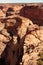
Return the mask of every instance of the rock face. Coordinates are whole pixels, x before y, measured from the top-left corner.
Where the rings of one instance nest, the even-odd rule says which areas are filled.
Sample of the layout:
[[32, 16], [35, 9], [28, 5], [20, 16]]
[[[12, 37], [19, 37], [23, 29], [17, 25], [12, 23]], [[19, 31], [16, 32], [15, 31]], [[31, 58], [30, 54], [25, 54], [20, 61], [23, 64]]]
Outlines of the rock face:
[[5, 15], [1, 9], [0, 10], [0, 18], [5, 18], [6, 15]]
[[[43, 50], [43, 40], [42, 40], [43, 38], [42, 38], [43, 36], [42, 33], [40, 33], [40, 29], [38, 30], [31, 31], [31, 33], [28, 33], [28, 35], [26, 35], [24, 43], [25, 43], [23, 48], [24, 48], [24, 55], [23, 54], [22, 63], [23, 63], [23, 65], [31, 65], [31, 64], [34, 65], [34, 64], [37, 65], [37, 61], [39, 59], [39, 56], [38, 55], [40, 51], [42, 51]], [[43, 31], [42, 29], [41, 31]], [[38, 32], [39, 32], [39, 33]], [[40, 35], [39, 35], [40, 34]], [[42, 35], [42, 36], [41, 35]]]
[[[43, 21], [41, 24], [41, 22], [43, 19], [43, 7], [39, 6], [35, 5], [37, 6], [26, 6], [21, 9], [20, 14], [22, 16], [26, 17], [27, 18], [31, 18], [29, 19], [33, 20], [33, 22], [38, 24], [39, 25], [43, 24]], [[38, 19], [39, 21], [40, 22], [37, 21]], [[37, 19], [37, 20], [36, 21], [36, 19]]]
[[[8, 4], [3, 4], [5, 5], [0, 5], [0, 11], [2, 14], [0, 16], [0, 65], [38, 65], [38, 63], [37, 63], [40, 57], [39, 58], [39, 53], [42, 52], [43, 52], [43, 11], [42, 4], [40, 4], [40, 6], [36, 4], [31, 4], [33, 5], [29, 4], [24, 4], [22, 5], [18, 4], [20, 5]], [[43, 63], [43, 60], [42, 61]]]
[[32, 19], [37, 19], [35, 18], [40, 19], [42, 19], [43, 21], [43, 7], [39, 6], [35, 5], [37, 6], [26, 6], [23, 8], [22, 8], [20, 13], [21, 15]]
[[0, 42], [0, 57], [1, 59], [1, 55], [4, 50], [6, 47], [6, 45], [4, 43]]

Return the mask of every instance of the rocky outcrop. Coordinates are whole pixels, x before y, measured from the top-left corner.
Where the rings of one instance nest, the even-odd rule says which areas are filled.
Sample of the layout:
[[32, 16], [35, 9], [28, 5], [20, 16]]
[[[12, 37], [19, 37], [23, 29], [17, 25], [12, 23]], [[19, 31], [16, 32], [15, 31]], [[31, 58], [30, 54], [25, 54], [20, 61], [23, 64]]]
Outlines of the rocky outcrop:
[[[3, 22], [5, 21], [0, 22], [1, 25], [0, 26], [1, 31], [0, 29], [1, 33], [0, 34], [0, 40], [2, 43], [3, 41], [6, 46], [6, 48], [4, 48], [3, 52], [2, 50], [1, 58], [1, 63], [0, 61], [1, 65], [2, 63], [1, 64], [2, 60], [4, 65], [5, 64], [6, 65], [10, 65], [8, 64], [12, 65], [12, 64], [14, 65], [18, 64], [19, 65], [19, 64], [22, 59], [23, 51], [23, 43], [24, 45], [23, 40], [24, 36], [26, 35], [27, 29], [29, 25], [33, 25], [32, 21], [30, 19], [22, 17], [23, 16], [15, 15], [15, 17], [11, 19], [6, 19], [8, 20], [3, 19], [7, 22]], [[3, 27], [3, 25], [4, 25], [4, 26]], [[20, 60], [19, 61], [19, 59], [20, 59]]]
[[[0, 6], [0, 10], [1, 8], [0, 12], [2, 13], [0, 16], [0, 65], [38, 65], [37, 62], [39, 59], [40, 58], [39, 55], [40, 52], [43, 52], [43, 14], [42, 16], [43, 12], [43, 9], [41, 5], [40, 6], [36, 4], [32, 5], [34, 4], [30, 5], [31, 4], [27, 5], [29, 4], [17, 5], [11, 4], [13, 5], [7, 4], [4, 5]], [[42, 61], [43, 63], [43, 60]]]
[[[20, 14], [26, 17], [36, 19], [37, 16], [38, 18], [39, 14], [39, 10], [38, 6], [26, 6], [22, 8]], [[35, 14], [35, 12], [36, 12], [36, 13]]]
[[[35, 7], [34, 5], [30, 6], [26, 5], [28, 6], [24, 6], [20, 11], [20, 15], [26, 17], [26, 18], [30, 18], [33, 22], [39, 25], [42, 25], [43, 23], [43, 7], [36, 5]], [[42, 24], [41, 22], [42, 20]], [[39, 21], [39, 22], [38, 23], [38, 21]]]
[[0, 59], [3, 52], [6, 47], [6, 44], [5, 44], [1, 42], [0, 43]]
[[[26, 34], [26, 37], [25, 37], [23, 49], [24, 49], [24, 54], [22, 58], [22, 62], [20, 62], [24, 65], [37, 65], [37, 61], [39, 58], [38, 54], [41, 52], [39, 51], [43, 52], [43, 30], [39, 29], [40, 30], [35, 30], [31, 31], [31, 33]], [[37, 28], [37, 27], [36, 26], [36, 28]], [[31, 29], [30, 28], [30, 30], [31, 30]]]

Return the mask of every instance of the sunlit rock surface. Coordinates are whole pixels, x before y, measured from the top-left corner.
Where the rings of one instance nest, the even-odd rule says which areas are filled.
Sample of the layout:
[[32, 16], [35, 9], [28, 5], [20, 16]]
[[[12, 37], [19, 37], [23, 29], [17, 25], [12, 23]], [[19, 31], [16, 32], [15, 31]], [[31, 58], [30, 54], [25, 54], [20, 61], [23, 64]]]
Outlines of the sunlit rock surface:
[[[39, 53], [42, 52], [43, 52], [43, 3], [38, 3], [40, 4], [34, 3], [36, 4], [0, 4], [0, 65], [38, 65], [37, 62], [40, 57], [39, 58]], [[42, 61], [43, 63], [43, 60]]]

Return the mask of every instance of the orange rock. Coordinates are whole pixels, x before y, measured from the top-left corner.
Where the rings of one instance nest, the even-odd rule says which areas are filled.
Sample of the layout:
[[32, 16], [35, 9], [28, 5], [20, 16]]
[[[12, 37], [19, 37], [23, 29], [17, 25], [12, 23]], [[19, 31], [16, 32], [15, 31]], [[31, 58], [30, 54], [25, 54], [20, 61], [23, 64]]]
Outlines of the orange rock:
[[6, 47], [6, 44], [5, 44], [1, 42], [0, 43], [0, 56], [1, 56]]
[[6, 16], [0, 8], [0, 17], [3, 18]]

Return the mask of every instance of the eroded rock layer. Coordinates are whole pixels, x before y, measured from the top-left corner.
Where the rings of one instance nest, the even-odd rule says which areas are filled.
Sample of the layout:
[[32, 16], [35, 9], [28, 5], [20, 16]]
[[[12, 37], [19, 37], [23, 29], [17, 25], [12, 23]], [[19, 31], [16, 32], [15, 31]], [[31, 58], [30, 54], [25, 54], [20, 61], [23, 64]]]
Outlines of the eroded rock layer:
[[[43, 7], [42, 6], [43, 4], [37, 4], [39, 5], [35, 4], [25, 4], [21, 5], [7, 4], [3, 4], [5, 5], [0, 5], [0, 65], [39, 65], [37, 64], [42, 65], [43, 65], [43, 54], [41, 54], [41, 56], [38, 54], [41, 52], [43, 52]], [[39, 57], [42, 57], [41, 60], [39, 60], [41, 58]], [[38, 63], [38, 59], [39, 61]]]

